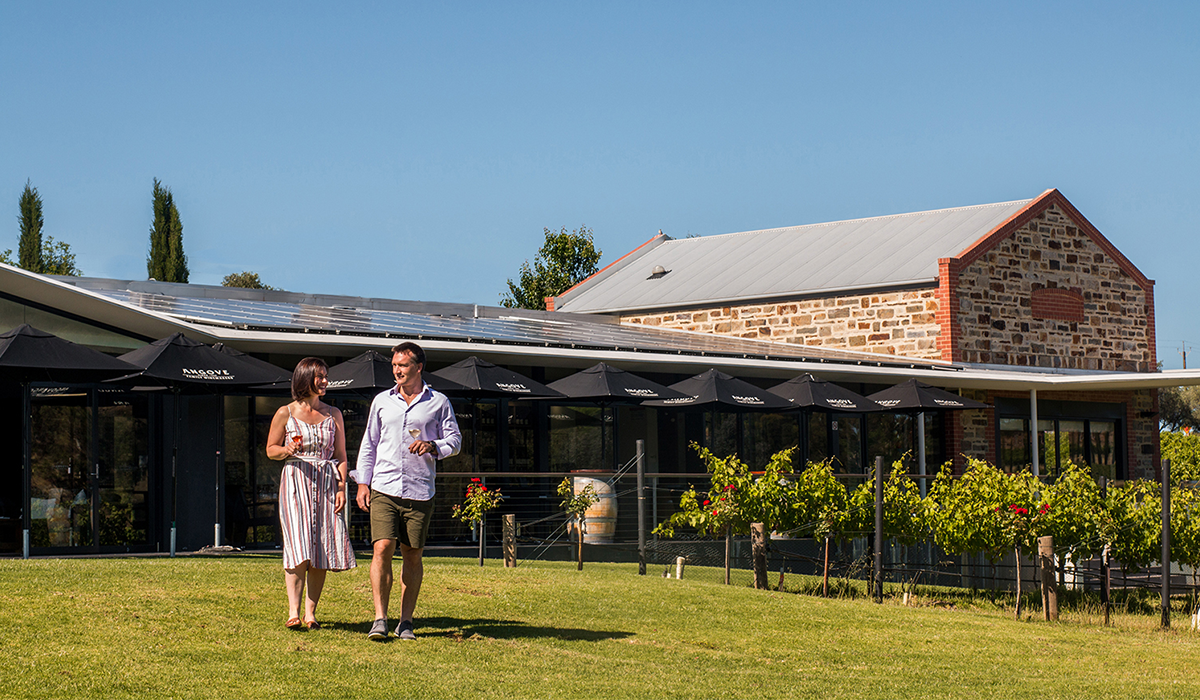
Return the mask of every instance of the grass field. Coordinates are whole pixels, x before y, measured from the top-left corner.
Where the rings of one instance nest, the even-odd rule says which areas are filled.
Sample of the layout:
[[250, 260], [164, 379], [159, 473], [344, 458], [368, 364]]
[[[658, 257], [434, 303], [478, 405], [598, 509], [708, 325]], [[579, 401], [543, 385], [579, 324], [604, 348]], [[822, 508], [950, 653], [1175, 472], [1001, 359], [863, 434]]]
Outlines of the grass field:
[[972, 594], [925, 590], [917, 607], [906, 607], [893, 595], [881, 606], [865, 598], [833, 599], [720, 585], [717, 571], [693, 571], [683, 581], [636, 575], [636, 564], [587, 564], [583, 572], [564, 562], [526, 562], [508, 571], [493, 559], [482, 570], [473, 560], [429, 559], [418, 614], [418, 642], [371, 643], [364, 638], [371, 618], [366, 558], [355, 571], [330, 576], [318, 616], [326, 627], [314, 632], [293, 632], [282, 627], [286, 611], [279, 556], [241, 555], [223, 558], [0, 560], [0, 694], [4, 697], [460, 697], [1067, 698], [1200, 698], [1200, 638], [1180, 615], [1171, 631], [1159, 631], [1157, 615], [1121, 614], [1110, 628], [1100, 626], [1094, 609], [1066, 611], [1063, 621], [1013, 620], [1011, 610]]

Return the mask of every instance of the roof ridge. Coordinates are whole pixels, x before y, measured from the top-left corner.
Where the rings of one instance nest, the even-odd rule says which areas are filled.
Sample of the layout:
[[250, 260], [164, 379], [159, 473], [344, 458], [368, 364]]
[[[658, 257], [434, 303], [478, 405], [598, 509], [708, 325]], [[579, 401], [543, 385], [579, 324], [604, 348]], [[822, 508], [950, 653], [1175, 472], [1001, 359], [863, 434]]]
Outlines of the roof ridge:
[[1031, 198], [1011, 201], [928, 210], [858, 218], [779, 227], [684, 238], [675, 238], [662, 242], [667, 245], [700, 239], [707, 240], [718, 238], [767, 233], [781, 232], [794, 229], [813, 229], [821, 227], [853, 223], [910, 217], [987, 208], [1011, 206], [1019, 204], [1027, 205], [1037, 198]]

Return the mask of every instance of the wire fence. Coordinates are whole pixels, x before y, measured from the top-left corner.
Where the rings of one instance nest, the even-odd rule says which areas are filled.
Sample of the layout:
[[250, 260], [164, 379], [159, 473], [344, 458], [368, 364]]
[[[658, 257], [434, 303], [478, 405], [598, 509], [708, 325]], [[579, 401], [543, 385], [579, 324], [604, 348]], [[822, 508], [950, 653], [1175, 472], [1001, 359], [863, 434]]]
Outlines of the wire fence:
[[[502, 489], [507, 499], [484, 524], [485, 550], [492, 556], [500, 556], [501, 539], [500, 514], [515, 513], [518, 523], [518, 559], [575, 560], [578, 535], [573, 522], [558, 508], [559, 498], [553, 491], [564, 477], [592, 479], [610, 485], [603, 495], [603, 515], [612, 525], [605, 537], [585, 535], [583, 561], [638, 562], [638, 492], [632, 459], [615, 472], [579, 474], [550, 473], [464, 474], [461, 478], [484, 478], [485, 483]], [[648, 575], [674, 575], [678, 558], [683, 556], [686, 569], [698, 575], [725, 580], [726, 539], [707, 538], [682, 530], [669, 539], [652, 535], [652, 529], [676, 511], [680, 495], [692, 487], [707, 489], [710, 479], [708, 473], [653, 473], [645, 475], [645, 559]], [[950, 556], [931, 540], [906, 547], [884, 540], [882, 581], [903, 585], [932, 585], [1009, 591], [1016, 587], [1018, 567], [1013, 553], [993, 563], [982, 554]], [[822, 576], [826, 570], [826, 542], [812, 537], [817, 523], [806, 523], [786, 532], [773, 533], [767, 548], [767, 566], [773, 587], [789, 575]], [[843, 590], [872, 581], [872, 533], [862, 532], [828, 543], [828, 578]], [[1055, 579], [1067, 590], [1099, 590], [1103, 583], [1099, 558], [1072, 561], [1069, 547], [1055, 548]], [[730, 539], [728, 561], [730, 581], [749, 584], [753, 581], [750, 537], [738, 536]], [[1113, 589], [1158, 588], [1162, 582], [1158, 571], [1126, 572], [1114, 561], [1109, 582]], [[1023, 589], [1029, 590], [1039, 585], [1041, 575], [1034, 552], [1023, 552], [1019, 569]], [[1177, 592], [1197, 590], [1196, 574], [1188, 568], [1173, 567], [1170, 587]], [[478, 532], [458, 524], [459, 536], [453, 544], [477, 543]], [[870, 478], [862, 474], [838, 474], [850, 486]]]

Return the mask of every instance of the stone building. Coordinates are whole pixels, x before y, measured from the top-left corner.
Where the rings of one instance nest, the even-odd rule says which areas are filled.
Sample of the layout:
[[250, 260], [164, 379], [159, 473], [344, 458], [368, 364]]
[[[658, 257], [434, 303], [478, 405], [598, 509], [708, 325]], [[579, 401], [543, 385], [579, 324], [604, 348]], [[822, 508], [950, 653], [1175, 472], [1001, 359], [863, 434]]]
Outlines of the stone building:
[[[808, 346], [950, 362], [965, 366], [1038, 368], [1058, 371], [1155, 372], [1156, 364], [1153, 284], [1056, 189], [1027, 200], [696, 238], [673, 239], [661, 234], [561, 295], [547, 300], [549, 310], [617, 316], [621, 323], [775, 341]], [[1030, 422], [1037, 416], [1040, 458], [1053, 470], [1062, 454], [1110, 476], [1153, 476], [1158, 460], [1157, 389], [1145, 388], [1104, 393], [1027, 392], [990, 389], [968, 393], [996, 408], [951, 417], [948, 451], [960, 465], [961, 455], [976, 456], [1011, 467], [1033, 462]]]

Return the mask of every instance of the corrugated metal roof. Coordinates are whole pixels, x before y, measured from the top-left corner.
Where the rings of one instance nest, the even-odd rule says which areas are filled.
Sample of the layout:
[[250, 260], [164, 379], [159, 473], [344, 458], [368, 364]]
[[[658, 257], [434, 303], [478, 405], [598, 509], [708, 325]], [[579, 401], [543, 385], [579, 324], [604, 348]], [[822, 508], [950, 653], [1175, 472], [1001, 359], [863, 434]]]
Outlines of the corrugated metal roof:
[[[836, 292], [934, 282], [938, 274], [938, 258], [954, 257], [1033, 201], [1018, 201], [809, 225], [666, 241], [627, 258], [604, 275], [585, 282], [556, 299], [555, 309], [570, 312], [599, 313], [747, 302], [825, 292]], [[662, 266], [668, 273], [652, 279], [654, 267]]]

